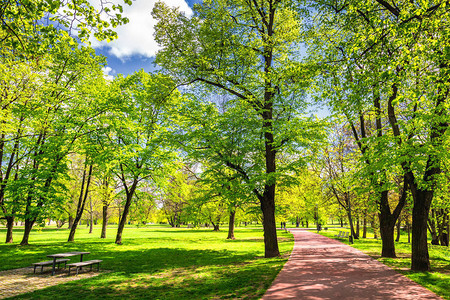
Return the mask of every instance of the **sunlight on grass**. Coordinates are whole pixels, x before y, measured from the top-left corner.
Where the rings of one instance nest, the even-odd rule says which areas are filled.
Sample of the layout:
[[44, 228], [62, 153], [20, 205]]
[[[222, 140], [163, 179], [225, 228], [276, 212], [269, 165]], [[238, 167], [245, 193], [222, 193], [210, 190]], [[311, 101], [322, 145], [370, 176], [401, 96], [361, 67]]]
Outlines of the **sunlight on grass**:
[[[129, 227], [124, 230], [124, 245], [114, 245], [115, 228], [109, 227], [106, 239], [100, 239], [100, 227], [96, 227], [93, 234], [88, 234], [88, 229], [80, 226], [74, 243], [67, 243], [68, 229], [59, 230], [48, 228], [32, 232], [29, 246], [0, 244], [0, 258], [3, 262], [0, 269], [4, 270], [29, 266], [33, 262], [45, 260], [47, 254], [70, 251], [87, 251], [91, 252], [85, 259], [103, 259], [102, 269], [111, 271], [90, 279], [76, 281], [48, 288], [18, 297], [16, 299], [47, 298], [60, 299], [135, 298], [158, 299], [230, 299], [234, 298], [249, 299], [257, 299], [261, 297], [283, 266], [293, 246], [293, 236], [289, 233], [278, 231], [280, 251], [283, 258], [262, 259], [264, 254], [263, 233], [261, 229], [250, 229], [238, 228], [235, 232], [237, 240], [226, 240], [227, 231], [214, 232], [209, 229], [174, 229], [165, 227]], [[20, 241], [20, 229], [14, 232], [16, 241]], [[0, 239], [4, 239], [5, 235], [4, 229], [0, 229]]]

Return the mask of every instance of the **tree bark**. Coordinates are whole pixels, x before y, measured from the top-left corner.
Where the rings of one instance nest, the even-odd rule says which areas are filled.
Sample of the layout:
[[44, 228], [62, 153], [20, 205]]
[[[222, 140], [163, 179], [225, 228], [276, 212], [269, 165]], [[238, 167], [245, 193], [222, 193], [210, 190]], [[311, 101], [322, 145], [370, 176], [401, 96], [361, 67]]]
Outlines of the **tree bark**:
[[415, 271], [430, 271], [430, 266], [427, 239], [427, 223], [429, 211], [433, 194], [431, 191], [426, 191], [418, 189], [413, 193], [414, 203], [412, 215], [412, 258], [411, 269]]
[[356, 238], [359, 238], [360, 236], [360, 219], [361, 218], [357, 217], [356, 222]]
[[265, 195], [265, 199], [261, 204], [261, 208], [263, 212], [264, 222], [263, 224], [264, 230], [265, 257], [267, 258], [280, 256], [277, 240], [277, 236], [275, 218], [275, 207], [274, 198], [269, 195]]
[[435, 211], [433, 208], [431, 211], [431, 216], [428, 216], [427, 225], [427, 227], [430, 233], [432, 238], [431, 243], [433, 245], [439, 245], [439, 238], [436, 229], [436, 218]]
[[22, 240], [20, 244], [21, 246], [28, 245], [29, 245], [29, 235], [36, 220], [35, 218], [33, 219], [25, 219], [24, 233], [23, 236]]
[[6, 225], [7, 229], [6, 235], [6, 239], [5, 243], [13, 243], [13, 232], [14, 220], [14, 216], [8, 216], [6, 217], [7, 223]]
[[[93, 166], [94, 165], [90, 164], [88, 174], [86, 180], [86, 169], [84, 169], [83, 174], [82, 183], [80, 192], [79, 201], [77, 207], [77, 212], [75, 217], [74, 222], [71, 228], [68, 239], [68, 242], [73, 242], [75, 234], [77, 227], [80, 222], [82, 216], [89, 191], [89, 187], [91, 179]], [[84, 186], [86, 183], [86, 188], [84, 191]]]
[[92, 201], [92, 197], [90, 197], [90, 221], [89, 219], [90, 223], [90, 227], [89, 232], [91, 234], [93, 231], [93, 212]]
[[108, 207], [107, 205], [103, 205], [102, 216], [102, 220], [103, 220], [102, 224], [101, 237], [99, 238], [106, 238], [106, 233], [108, 218]]
[[133, 195], [134, 195], [138, 183], [138, 179], [134, 179], [131, 187], [132, 188], [128, 189], [125, 184], [126, 196], [126, 201], [124, 209], [121, 217], [120, 220], [116, 237], [115, 243], [119, 245], [122, 244], [122, 235], [123, 231], [129, 211], [131, 204]]
[[399, 242], [401, 233], [401, 220], [399, 217], [397, 223], [396, 227], [397, 231], [397, 235], [395, 241], [398, 242]]
[[68, 229], [71, 229], [72, 228], [74, 219], [72, 215], [69, 215], [68, 222]]
[[236, 212], [237, 211], [234, 210], [230, 211], [229, 220], [229, 224], [228, 235], [227, 239], [235, 239], [234, 233], [234, 229], [235, 217]]
[[364, 212], [363, 223], [363, 238], [367, 238], [367, 212]]

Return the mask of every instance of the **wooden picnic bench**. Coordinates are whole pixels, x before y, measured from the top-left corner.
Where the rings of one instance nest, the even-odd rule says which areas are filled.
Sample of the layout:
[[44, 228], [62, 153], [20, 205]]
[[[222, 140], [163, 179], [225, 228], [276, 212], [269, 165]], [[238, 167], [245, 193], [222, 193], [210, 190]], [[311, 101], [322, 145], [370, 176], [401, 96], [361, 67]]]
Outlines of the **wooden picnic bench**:
[[[41, 273], [43, 272], [43, 268], [44, 266], [48, 266], [53, 265], [54, 261], [52, 260], [50, 261], [46, 261], [42, 262], [32, 263], [32, 264], [34, 268], [34, 273], [36, 272], [36, 268], [40, 266], [41, 268]], [[57, 259], [56, 261], [55, 259], [55, 264], [58, 264], [58, 268], [60, 267], [60, 263], [64, 262], [66, 267], [67, 262], [71, 260], [69, 259]]]
[[57, 259], [63, 258], [67, 257], [80, 255], [80, 262], [84, 261], [83, 260], [83, 255], [91, 254], [89, 253], [91, 252], [84, 252], [74, 251], [72, 252], [60, 253], [48, 255], [46, 256], [53, 259], [52, 266], [53, 264], [52, 273], [52, 277], [55, 273], [55, 267]]
[[335, 237], [344, 239], [348, 239], [349, 237], [349, 232], [339, 231], [340, 232], [336, 235], [335, 236]]
[[334, 235], [334, 236], [339, 238], [343, 236], [344, 232], [342, 231], [338, 231], [340, 232], [336, 235]]
[[70, 275], [70, 271], [72, 267], [75, 267], [76, 269], [76, 273], [78, 276], [78, 272], [82, 267], [89, 266], [90, 266], [90, 270], [92, 271], [92, 266], [96, 264], [97, 264], [97, 271], [99, 271], [99, 265], [102, 260], [90, 260], [88, 261], [84, 261], [73, 263], [67, 265], [69, 268], [69, 274], [67, 275]]

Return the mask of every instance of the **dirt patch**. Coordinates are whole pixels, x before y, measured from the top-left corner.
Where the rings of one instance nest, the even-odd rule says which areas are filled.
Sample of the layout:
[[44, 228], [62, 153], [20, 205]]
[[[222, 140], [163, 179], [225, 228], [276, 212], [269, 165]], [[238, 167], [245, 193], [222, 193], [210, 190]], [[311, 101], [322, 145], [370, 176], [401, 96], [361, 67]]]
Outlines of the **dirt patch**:
[[89, 267], [85, 269], [88, 271], [80, 271], [77, 276], [73, 273], [68, 277], [68, 270], [58, 270], [54, 276], [51, 276], [51, 271], [45, 271], [41, 274], [38, 269], [34, 275], [33, 268], [27, 267], [29, 268], [24, 268], [2, 271], [0, 271], [0, 299], [2, 299], [26, 293], [32, 292], [36, 290], [76, 280], [94, 277], [106, 271], [89, 271]]

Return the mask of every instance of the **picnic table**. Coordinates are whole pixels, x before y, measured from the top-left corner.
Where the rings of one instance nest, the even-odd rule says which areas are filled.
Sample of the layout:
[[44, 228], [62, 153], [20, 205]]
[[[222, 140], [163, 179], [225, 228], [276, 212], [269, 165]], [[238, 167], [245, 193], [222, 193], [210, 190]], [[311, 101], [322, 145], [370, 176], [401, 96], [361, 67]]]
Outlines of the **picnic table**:
[[55, 271], [56, 261], [58, 258], [62, 258], [80, 255], [80, 262], [84, 261], [83, 260], [83, 255], [88, 254], [90, 254], [90, 252], [80, 252], [76, 251], [74, 252], [70, 252], [62, 253], [47, 255], [47, 257], [52, 258], [53, 258], [52, 272], [52, 276], [54, 275]]

